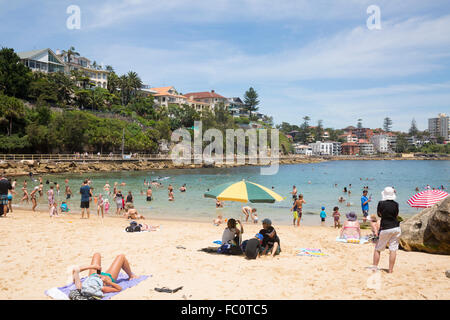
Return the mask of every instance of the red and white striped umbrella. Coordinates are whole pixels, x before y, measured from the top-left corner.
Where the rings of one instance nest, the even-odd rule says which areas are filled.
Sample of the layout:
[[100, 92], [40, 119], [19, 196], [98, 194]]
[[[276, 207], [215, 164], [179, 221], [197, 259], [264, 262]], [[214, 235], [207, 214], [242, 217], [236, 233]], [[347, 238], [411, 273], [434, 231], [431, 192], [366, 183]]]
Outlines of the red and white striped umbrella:
[[411, 207], [422, 208], [426, 208], [430, 207], [435, 204], [447, 197], [449, 195], [447, 192], [440, 190], [425, 190], [423, 191], [418, 193], [411, 197], [407, 202]]

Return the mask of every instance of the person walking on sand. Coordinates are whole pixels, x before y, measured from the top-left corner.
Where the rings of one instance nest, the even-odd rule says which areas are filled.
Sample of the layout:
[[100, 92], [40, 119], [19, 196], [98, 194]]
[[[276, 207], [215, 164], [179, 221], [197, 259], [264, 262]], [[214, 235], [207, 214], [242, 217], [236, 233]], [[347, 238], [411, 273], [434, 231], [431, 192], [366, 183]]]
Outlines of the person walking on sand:
[[252, 208], [249, 206], [244, 206], [246, 207], [242, 207], [242, 214], [243, 212], [246, 217], [246, 220], [244, 221], [248, 222], [248, 219], [251, 214], [257, 211], [257, 209], [256, 208]]
[[323, 227], [325, 224], [325, 222], [327, 215], [325, 211], [325, 207], [320, 208], [323, 210], [320, 212], [321, 224]]
[[379, 238], [374, 249], [372, 269], [377, 269], [382, 251], [389, 245], [389, 272], [392, 274], [396, 259], [396, 255], [399, 245], [399, 239], [401, 235], [400, 222], [398, 221], [399, 205], [395, 200], [396, 198], [395, 190], [391, 187], [386, 187], [381, 194], [382, 194], [382, 201], [379, 202], [377, 208], [377, 214], [381, 219], [379, 232], [378, 234]]
[[88, 180], [86, 179], [85, 179], [80, 189], [81, 198], [81, 202], [80, 206], [82, 215], [81, 218], [82, 220], [84, 217], [84, 212], [86, 211], [88, 220], [90, 217], [90, 212], [89, 207], [90, 199], [93, 195], [92, 194], [91, 188], [88, 184]]
[[49, 209], [52, 207], [54, 202], [55, 202], [55, 197], [54, 199], [55, 194], [54, 191], [54, 187], [52, 186], [50, 186], [50, 188], [47, 192], [47, 197], [48, 201]]

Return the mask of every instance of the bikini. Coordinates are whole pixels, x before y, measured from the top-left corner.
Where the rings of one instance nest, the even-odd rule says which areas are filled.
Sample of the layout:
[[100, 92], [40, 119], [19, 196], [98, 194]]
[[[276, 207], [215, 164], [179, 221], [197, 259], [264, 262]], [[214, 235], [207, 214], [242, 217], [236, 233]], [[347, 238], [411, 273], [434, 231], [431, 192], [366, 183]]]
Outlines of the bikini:
[[[109, 276], [112, 282], [115, 283], [117, 282], [113, 279], [113, 278], [111, 274], [102, 272], [101, 271], [100, 275], [107, 276]], [[93, 273], [89, 276], [91, 276], [95, 274], [96, 274], [98, 273]]]

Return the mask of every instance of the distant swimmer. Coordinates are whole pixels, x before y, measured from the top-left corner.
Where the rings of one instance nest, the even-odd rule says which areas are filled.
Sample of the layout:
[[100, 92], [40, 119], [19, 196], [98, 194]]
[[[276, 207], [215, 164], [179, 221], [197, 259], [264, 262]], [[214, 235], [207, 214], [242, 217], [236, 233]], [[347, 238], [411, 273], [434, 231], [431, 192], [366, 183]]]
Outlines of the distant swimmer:
[[181, 191], [179, 192], [186, 192], [186, 184], [183, 184], [182, 188], [181, 186], [179, 190]]

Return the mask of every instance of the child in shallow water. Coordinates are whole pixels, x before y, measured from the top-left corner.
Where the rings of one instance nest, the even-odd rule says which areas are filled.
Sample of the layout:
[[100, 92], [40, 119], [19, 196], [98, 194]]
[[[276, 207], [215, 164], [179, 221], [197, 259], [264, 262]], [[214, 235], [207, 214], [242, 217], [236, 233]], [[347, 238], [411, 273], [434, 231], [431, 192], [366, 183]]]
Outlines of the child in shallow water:
[[334, 226], [335, 228], [339, 228], [340, 226], [340, 216], [339, 209], [337, 206], [333, 208], [333, 213], [332, 215], [334, 219]]

